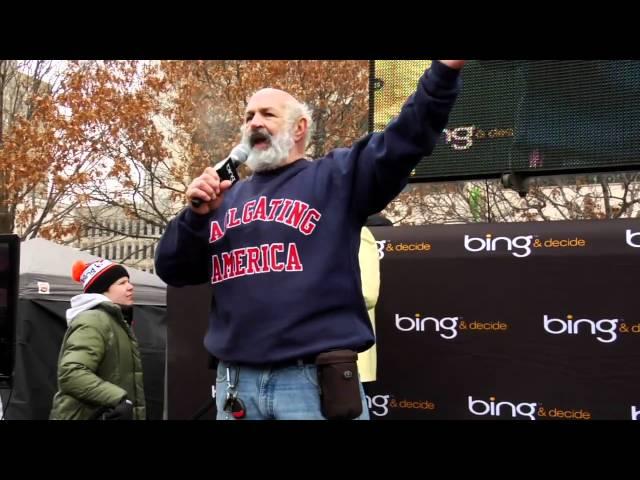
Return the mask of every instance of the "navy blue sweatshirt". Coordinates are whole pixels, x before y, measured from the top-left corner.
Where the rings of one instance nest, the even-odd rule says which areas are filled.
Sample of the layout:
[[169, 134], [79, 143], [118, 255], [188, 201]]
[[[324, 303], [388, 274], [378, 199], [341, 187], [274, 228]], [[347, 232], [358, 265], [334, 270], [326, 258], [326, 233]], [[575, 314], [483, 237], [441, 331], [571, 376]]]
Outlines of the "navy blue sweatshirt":
[[227, 362], [261, 364], [311, 356], [327, 350], [347, 348], [362, 352], [375, 342], [362, 294], [358, 261], [360, 232], [368, 216], [381, 210], [403, 189], [412, 170], [422, 157], [431, 153], [446, 123], [459, 89], [459, 72], [435, 61], [421, 78], [417, 90], [406, 102], [397, 118], [382, 132], [368, 135], [349, 148], [340, 148], [315, 161], [302, 159], [275, 170], [257, 173], [237, 183], [225, 193], [222, 205], [209, 215], [197, 215], [188, 207], [169, 223], [156, 251], [156, 272], [168, 285], [179, 286], [211, 283], [215, 292], [205, 346], [212, 355]]

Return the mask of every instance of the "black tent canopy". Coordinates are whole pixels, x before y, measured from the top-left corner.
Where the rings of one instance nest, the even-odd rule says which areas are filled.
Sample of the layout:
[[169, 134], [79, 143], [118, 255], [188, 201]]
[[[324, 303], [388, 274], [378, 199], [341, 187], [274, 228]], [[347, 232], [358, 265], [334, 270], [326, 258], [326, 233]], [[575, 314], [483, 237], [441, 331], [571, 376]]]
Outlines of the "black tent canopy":
[[[48, 419], [52, 399], [57, 388], [56, 379], [57, 359], [62, 339], [67, 328], [65, 312], [70, 306], [70, 298], [82, 292], [81, 286], [70, 278], [71, 266], [75, 260], [92, 261], [99, 258], [74, 248], [59, 245], [41, 238], [36, 238], [21, 243], [18, 311], [16, 322], [16, 351], [13, 390], [9, 405], [7, 405], [7, 392], [2, 396], [6, 419]], [[166, 331], [166, 285], [155, 275], [126, 266], [135, 289], [134, 331], [138, 339], [142, 358], [148, 419], [161, 419], [163, 414], [165, 369]]]

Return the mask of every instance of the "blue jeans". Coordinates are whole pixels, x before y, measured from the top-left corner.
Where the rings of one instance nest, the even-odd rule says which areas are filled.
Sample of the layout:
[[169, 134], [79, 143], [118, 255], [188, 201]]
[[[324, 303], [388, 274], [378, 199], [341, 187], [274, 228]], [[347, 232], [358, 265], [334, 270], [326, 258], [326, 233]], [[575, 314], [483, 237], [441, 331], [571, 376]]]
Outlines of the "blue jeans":
[[[318, 384], [316, 366], [311, 364], [303, 364], [272, 369], [259, 369], [243, 366], [230, 365], [220, 360], [217, 371], [216, 386], [216, 394], [217, 420], [235, 420], [228, 412], [223, 411], [227, 392], [227, 366], [229, 370], [231, 382], [235, 382], [237, 372], [238, 381], [236, 390], [246, 409], [246, 420], [325, 420], [321, 412], [320, 401], [320, 392]], [[369, 420], [369, 413], [363, 388], [360, 382], [360, 394], [362, 401], [362, 414], [355, 420]]]

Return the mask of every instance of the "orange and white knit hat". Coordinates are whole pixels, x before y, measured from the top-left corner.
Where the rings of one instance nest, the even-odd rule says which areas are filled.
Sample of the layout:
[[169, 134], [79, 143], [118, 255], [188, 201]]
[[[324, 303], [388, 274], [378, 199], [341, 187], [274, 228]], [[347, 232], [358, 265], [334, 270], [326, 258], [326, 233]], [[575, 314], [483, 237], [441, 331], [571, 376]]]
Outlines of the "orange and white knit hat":
[[86, 263], [80, 260], [76, 261], [72, 266], [72, 279], [83, 284], [84, 293], [103, 293], [107, 291], [113, 283], [123, 277], [129, 277], [127, 270], [121, 265], [105, 259], [101, 259], [90, 263]]

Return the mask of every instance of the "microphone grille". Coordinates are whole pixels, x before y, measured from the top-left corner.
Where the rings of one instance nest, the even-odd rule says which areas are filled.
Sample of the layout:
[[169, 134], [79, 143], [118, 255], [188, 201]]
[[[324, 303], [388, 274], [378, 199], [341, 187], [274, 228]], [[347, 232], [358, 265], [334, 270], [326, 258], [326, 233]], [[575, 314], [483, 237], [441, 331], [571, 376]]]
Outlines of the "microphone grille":
[[244, 144], [239, 144], [232, 149], [229, 156], [234, 160], [239, 163], [243, 163], [247, 160], [250, 150], [248, 146]]

